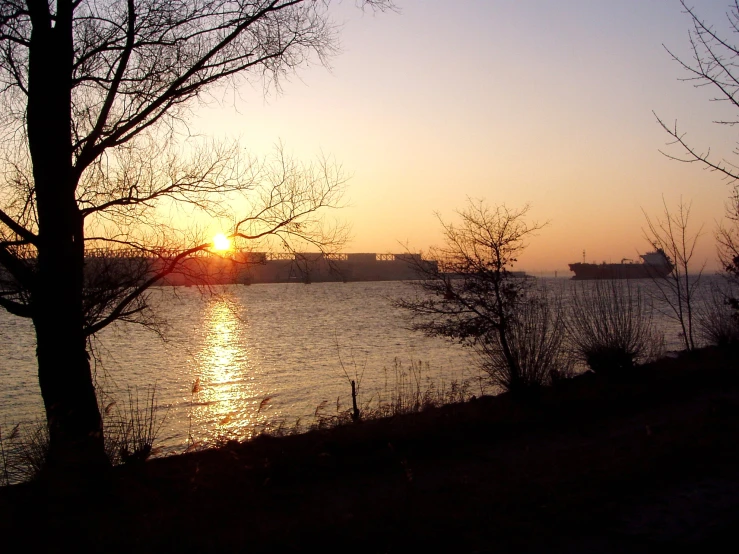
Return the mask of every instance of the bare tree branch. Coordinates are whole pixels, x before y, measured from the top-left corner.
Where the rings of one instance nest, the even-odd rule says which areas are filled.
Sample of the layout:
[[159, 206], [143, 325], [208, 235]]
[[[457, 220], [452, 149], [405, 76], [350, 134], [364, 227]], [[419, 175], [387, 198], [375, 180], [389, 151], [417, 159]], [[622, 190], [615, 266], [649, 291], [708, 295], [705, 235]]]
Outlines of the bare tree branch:
[[[247, 80], [279, 89], [281, 79], [314, 61], [324, 63], [337, 49], [337, 27], [330, 17], [330, 0], [55, 0], [3, 0], [0, 9], [0, 306], [15, 314], [32, 318], [36, 333], [39, 379], [50, 431], [50, 468], [76, 467], [82, 476], [106, 467], [100, 419], [87, 351], [90, 336], [116, 320], [152, 324], [147, 291], [168, 274], [187, 267], [186, 260], [208, 248], [203, 230], [212, 221], [231, 226], [231, 235], [240, 242], [270, 239], [287, 246], [298, 240], [325, 249], [346, 238], [342, 226], [324, 225], [321, 213], [340, 206], [345, 179], [335, 162], [299, 165], [280, 151], [278, 164], [241, 155], [238, 146], [195, 141], [187, 132], [186, 121], [192, 107], [219, 87], [234, 87]], [[390, 0], [357, 0], [358, 5], [381, 9], [393, 8]]]
[[676, 212], [669, 209], [663, 196], [663, 213], [661, 217], [652, 218], [642, 209], [647, 225], [644, 236], [654, 249], [663, 251], [673, 263], [671, 273], [665, 278], [652, 278], [660, 303], [667, 307], [666, 315], [679, 323], [682, 331], [682, 337], [686, 351], [695, 349], [694, 330], [695, 297], [706, 263], [705, 261], [697, 271], [692, 262], [698, 240], [703, 234], [703, 224], [695, 232], [689, 231], [691, 203], [684, 203], [681, 197]]

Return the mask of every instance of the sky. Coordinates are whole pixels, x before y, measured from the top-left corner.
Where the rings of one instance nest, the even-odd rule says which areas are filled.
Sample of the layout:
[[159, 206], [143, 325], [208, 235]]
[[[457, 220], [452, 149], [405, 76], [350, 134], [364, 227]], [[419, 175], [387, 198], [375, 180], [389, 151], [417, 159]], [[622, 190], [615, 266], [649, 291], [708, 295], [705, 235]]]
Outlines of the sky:
[[[194, 132], [225, 139], [237, 138], [245, 149], [257, 155], [268, 153], [279, 141], [295, 156], [309, 161], [322, 153], [333, 156], [351, 176], [341, 217], [351, 224], [353, 237], [347, 252], [419, 252], [443, 241], [437, 216], [451, 222], [470, 197], [515, 208], [531, 203], [530, 220], [548, 223], [530, 242], [516, 269], [567, 274], [567, 264], [584, 259], [594, 262], [634, 259], [651, 248], [644, 238], [645, 214], [660, 216], [664, 201], [672, 208], [681, 200], [692, 203], [691, 222], [695, 230], [704, 225], [695, 260], [711, 269], [717, 268], [714, 231], [723, 216], [732, 186], [702, 168], [669, 160], [659, 150], [680, 154], [668, 146], [669, 136], [660, 128], [653, 113], [680, 127], [697, 146], [730, 156], [737, 142], [732, 129], [711, 123], [728, 112], [726, 106], [710, 101], [713, 92], [679, 80], [687, 76], [664, 48], [688, 58], [690, 20], [676, 0], [396, 0], [400, 13], [359, 11], [352, 0], [331, 6], [333, 20], [342, 23], [340, 52], [330, 59], [330, 68], [315, 63], [282, 81], [280, 93], [249, 83], [196, 110], [190, 123]], [[693, 0], [697, 11], [705, 20], [725, 26], [729, 0]]]

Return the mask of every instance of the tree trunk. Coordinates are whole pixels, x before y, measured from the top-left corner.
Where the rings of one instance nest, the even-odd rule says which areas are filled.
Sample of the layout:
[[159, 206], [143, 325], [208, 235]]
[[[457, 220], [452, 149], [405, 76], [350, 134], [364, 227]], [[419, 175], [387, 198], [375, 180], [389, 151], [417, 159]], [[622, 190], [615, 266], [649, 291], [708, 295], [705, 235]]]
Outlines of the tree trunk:
[[506, 312], [507, 303], [501, 290], [502, 273], [499, 269], [495, 275], [494, 286], [494, 291], [496, 299], [496, 305], [498, 313], [498, 321], [497, 330], [501, 347], [508, 366], [509, 376], [509, 391], [513, 394], [517, 394], [522, 387], [521, 371], [516, 359], [512, 354], [508, 340], [508, 335], [510, 331], [510, 324]]
[[84, 340], [75, 326], [70, 325], [69, 304], [63, 301], [51, 305], [47, 302], [34, 319], [36, 329], [39, 382], [46, 412], [50, 438], [47, 468], [51, 474], [63, 474], [70, 477], [80, 477], [103, 470], [110, 465], [105, 454], [101, 418], [97, 402]]
[[46, 4], [36, 3], [32, 14], [33, 26], [29, 51], [29, 74], [27, 126], [38, 211], [38, 260], [35, 278], [31, 288], [33, 321], [36, 328], [39, 381], [50, 433], [49, 469], [69, 473], [69, 477], [108, 466], [103, 444], [102, 425], [87, 354], [82, 302], [84, 259], [84, 223], [75, 199], [77, 181], [72, 163], [71, 96], [72, 61], [72, 3], [59, 1], [56, 21], [52, 22], [42, 8]]

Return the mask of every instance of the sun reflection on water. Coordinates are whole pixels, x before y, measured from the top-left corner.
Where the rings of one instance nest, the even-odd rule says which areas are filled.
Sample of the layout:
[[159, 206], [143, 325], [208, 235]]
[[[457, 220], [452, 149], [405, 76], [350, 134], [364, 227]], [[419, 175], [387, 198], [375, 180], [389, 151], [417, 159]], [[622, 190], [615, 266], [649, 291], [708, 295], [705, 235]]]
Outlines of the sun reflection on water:
[[265, 417], [259, 410], [260, 403], [269, 392], [260, 389], [258, 376], [259, 368], [254, 359], [254, 352], [248, 347], [248, 325], [245, 318], [245, 307], [229, 296], [218, 296], [210, 300], [203, 313], [202, 330], [202, 347], [195, 357], [199, 385], [192, 395], [192, 434], [196, 443], [212, 443], [224, 440], [249, 438], [254, 432], [255, 428]]

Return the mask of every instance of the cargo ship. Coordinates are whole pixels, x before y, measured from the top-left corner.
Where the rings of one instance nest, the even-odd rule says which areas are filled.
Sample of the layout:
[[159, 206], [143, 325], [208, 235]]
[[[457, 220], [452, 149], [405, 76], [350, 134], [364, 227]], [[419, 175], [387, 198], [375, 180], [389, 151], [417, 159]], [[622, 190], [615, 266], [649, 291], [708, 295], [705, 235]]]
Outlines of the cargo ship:
[[166, 277], [163, 283], [168, 285], [287, 283], [299, 283], [308, 284], [326, 282], [385, 281], [422, 279], [438, 269], [437, 261], [422, 259], [421, 254], [403, 253], [396, 254], [384, 253], [355, 253], [265, 252], [241, 252], [231, 254], [227, 257], [211, 256], [194, 257], [182, 263], [180, 268]]
[[615, 279], [663, 278], [670, 274], [674, 266], [662, 248], [655, 251], [640, 255], [641, 263], [624, 259], [619, 263], [604, 263], [598, 264], [585, 262], [569, 264], [569, 268], [575, 275], [571, 278], [574, 280]]

